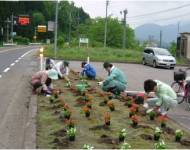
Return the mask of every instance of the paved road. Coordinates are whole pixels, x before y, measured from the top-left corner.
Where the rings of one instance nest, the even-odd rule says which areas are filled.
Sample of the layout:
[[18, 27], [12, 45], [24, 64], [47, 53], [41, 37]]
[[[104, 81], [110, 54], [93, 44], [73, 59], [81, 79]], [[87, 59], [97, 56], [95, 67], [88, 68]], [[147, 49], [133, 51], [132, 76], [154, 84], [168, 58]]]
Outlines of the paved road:
[[[31, 131], [31, 125], [32, 115], [34, 110], [31, 110], [30, 106], [34, 101], [31, 100], [31, 88], [29, 82], [31, 78], [31, 74], [35, 71], [36, 66], [38, 66], [37, 62], [38, 62], [34, 56], [35, 50], [38, 48], [34, 47], [21, 47], [17, 48], [11, 49], [13, 48], [0, 49], [0, 74], [2, 75], [0, 79], [0, 137], [0, 148], [14, 148], [18, 149], [25, 148], [36, 148], [31, 145], [30, 140], [26, 141], [26, 139], [30, 139], [35, 138], [28, 131]], [[35, 141], [34, 144], [35, 146]]]
[[[168, 83], [170, 86], [173, 81], [173, 72], [174, 70], [165, 69], [161, 68], [156, 68], [156, 69], [149, 66], [144, 66], [140, 64], [131, 64], [119, 63], [115, 63], [113, 64], [123, 70], [127, 77], [128, 83], [127, 90], [143, 91], [143, 82], [147, 79], [157, 79], [167, 83]], [[183, 126], [190, 130], [190, 111], [186, 108], [185, 104], [179, 104], [175, 110], [171, 110], [169, 113], [169, 115], [172, 119], [176, 121]], [[107, 74], [105, 70], [103, 69], [102, 64], [103, 63], [97, 62], [92, 62], [91, 64], [96, 68], [98, 76], [105, 78]], [[72, 61], [74, 62], [71, 62], [71, 68], [73, 68], [78, 71], [80, 71], [80, 66], [81, 62], [76, 61]], [[180, 67], [176, 67], [177, 70]]]

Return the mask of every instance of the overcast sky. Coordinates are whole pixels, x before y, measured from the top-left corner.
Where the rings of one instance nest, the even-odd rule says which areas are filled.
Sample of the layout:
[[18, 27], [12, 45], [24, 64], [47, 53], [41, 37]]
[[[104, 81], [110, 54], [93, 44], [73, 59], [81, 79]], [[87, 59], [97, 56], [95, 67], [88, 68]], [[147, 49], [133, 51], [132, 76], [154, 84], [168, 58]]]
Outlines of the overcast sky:
[[[127, 18], [127, 22], [130, 26], [134, 28], [140, 25], [147, 23], [155, 23], [161, 25], [173, 24], [177, 24], [180, 20], [180, 24], [184, 24], [188, 22], [190, 22], [190, 0], [182, 1], [172, 1], [174, 0], [166, 1], [159, 1], [151, 0], [147, 1], [137, 0], [136, 1], [132, 0], [110, 0], [109, 2], [108, 11], [108, 15], [110, 15], [114, 17], [118, 17], [121, 21], [121, 18], [124, 16], [119, 13], [123, 10], [126, 9], [128, 10]], [[99, 17], [97, 16], [105, 17], [106, 0], [72, 0], [75, 4], [78, 7], [82, 7], [86, 13], [87, 12], [92, 18]], [[162, 10], [167, 10], [169, 9], [170, 10], [165, 12], [159, 13], [153, 13], [155, 12], [164, 11]], [[145, 14], [153, 14], [151, 15], [146, 16], [134, 17], [135, 16], [144, 15]]]

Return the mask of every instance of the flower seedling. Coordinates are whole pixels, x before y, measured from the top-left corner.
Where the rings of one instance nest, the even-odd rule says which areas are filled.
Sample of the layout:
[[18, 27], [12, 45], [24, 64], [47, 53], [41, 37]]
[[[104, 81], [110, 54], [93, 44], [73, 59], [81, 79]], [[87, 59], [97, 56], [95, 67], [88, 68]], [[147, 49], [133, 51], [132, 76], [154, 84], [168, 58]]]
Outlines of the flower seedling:
[[139, 107], [140, 106], [135, 103], [132, 103], [132, 106], [130, 106], [136, 109], [136, 112], [138, 112]]
[[67, 129], [67, 135], [69, 136], [69, 140], [72, 141], [76, 140], [75, 139], [76, 132], [76, 128], [71, 128]]
[[138, 125], [139, 121], [139, 117], [137, 115], [133, 115], [131, 118], [133, 128], [134, 127], [136, 127]]
[[123, 142], [127, 135], [126, 129], [122, 129], [119, 133], [119, 141], [122, 142]]
[[75, 121], [71, 119], [67, 119], [69, 120], [66, 120], [67, 127], [70, 128], [74, 128], [75, 126]]
[[131, 149], [131, 145], [126, 142], [125, 142], [121, 145], [120, 149], [123, 150], [127, 149]]
[[92, 101], [88, 101], [86, 104], [86, 106], [90, 109], [92, 109]]
[[183, 131], [179, 129], [178, 128], [175, 132], [175, 138], [176, 142], [180, 142], [183, 135]]
[[104, 114], [104, 121], [106, 126], [110, 126], [110, 122], [111, 118], [110, 113], [106, 112]]
[[136, 114], [136, 108], [132, 107], [130, 109], [129, 116], [130, 118], [134, 115]]
[[156, 115], [155, 111], [151, 110], [153, 111], [151, 111], [148, 113], [150, 120], [154, 120]]
[[154, 136], [154, 140], [157, 141], [160, 139], [160, 136], [162, 132], [160, 128], [158, 127], [156, 127], [155, 130]]
[[114, 103], [112, 101], [108, 101], [107, 104], [107, 105], [110, 109], [112, 111], [116, 110], [115, 109]]
[[70, 119], [71, 113], [69, 110], [64, 110], [60, 112], [60, 117], [61, 119], [65, 118], [66, 119]]
[[50, 103], [54, 103], [58, 100], [53, 97], [55, 96], [50, 96], [49, 99]]
[[68, 104], [66, 102], [64, 105], [64, 110], [69, 110], [70, 108]]
[[132, 105], [132, 100], [128, 100], [130, 101], [127, 101], [127, 105], [129, 109]]
[[88, 106], [84, 106], [83, 108], [83, 112], [84, 112], [86, 117], [88, 118], [90, 115], [90, 108]]
[[167, 117], [163, 115], [159, 116], [158, 120], [160, 121], [162, 129], [163, 128], [167, 127], [166, 126]]
[[84, 150], [86, 150], [84, 149], [90, 150], [94, 149], [94, 147], [88, 144], [84, 144], [83, 147]]
[[155, 149], [166, 149], [166, 145], [164, 141], [163, 140], [159, 141], [161, 142], [155, 143]]
[[65, 104], [64, 98], [62, 97], [59, 98], [61, 104], [62, 104], [63, 107]]

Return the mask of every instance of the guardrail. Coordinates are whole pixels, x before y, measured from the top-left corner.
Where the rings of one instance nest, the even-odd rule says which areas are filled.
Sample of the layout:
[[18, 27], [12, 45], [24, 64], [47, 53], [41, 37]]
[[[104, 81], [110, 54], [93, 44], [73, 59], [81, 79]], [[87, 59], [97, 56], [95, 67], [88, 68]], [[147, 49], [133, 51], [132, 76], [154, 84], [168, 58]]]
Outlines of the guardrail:
[[3, 43], [3, 46], [16, 46], [18, 44], [16, 43]]
[[41, 45], [43, 43], [29, 43], [29, 45]]

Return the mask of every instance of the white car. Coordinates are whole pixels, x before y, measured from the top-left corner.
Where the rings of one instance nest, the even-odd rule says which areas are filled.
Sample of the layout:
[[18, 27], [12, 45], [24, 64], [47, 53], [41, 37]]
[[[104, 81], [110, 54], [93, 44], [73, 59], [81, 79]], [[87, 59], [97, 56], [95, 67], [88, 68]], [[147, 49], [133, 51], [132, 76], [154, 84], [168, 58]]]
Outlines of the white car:
[[148, 47], [144, 49], [142, 61], [143, 65], [149, 64], [150, 65], [151, 65], [156, 68], [158, 66], [165, 67], [173, 69], [174, 68], [176, 64], [176, 60], [175, 57], [172, 56], [170, 52], [166, 49], [154, 47]]

